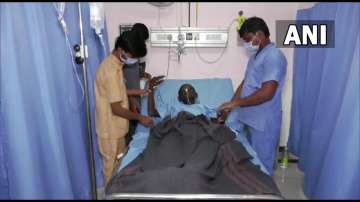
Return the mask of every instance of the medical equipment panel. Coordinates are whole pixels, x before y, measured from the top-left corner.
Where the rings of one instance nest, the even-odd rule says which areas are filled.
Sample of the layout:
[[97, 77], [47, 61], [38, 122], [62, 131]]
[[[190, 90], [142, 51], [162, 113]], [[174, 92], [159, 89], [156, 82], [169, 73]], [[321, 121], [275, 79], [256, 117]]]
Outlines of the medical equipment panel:
[[151, 46], [156, 47], [177, 47], [180, 42], [185, 48], [190, 47], [215, 47], [213, 48], [222, 47], [227, 47], [228, 35], [228, 28], [202, 28], [188, 27], [166, 28], [161, 28], [152, 27], [150, 30], [150, 38]]

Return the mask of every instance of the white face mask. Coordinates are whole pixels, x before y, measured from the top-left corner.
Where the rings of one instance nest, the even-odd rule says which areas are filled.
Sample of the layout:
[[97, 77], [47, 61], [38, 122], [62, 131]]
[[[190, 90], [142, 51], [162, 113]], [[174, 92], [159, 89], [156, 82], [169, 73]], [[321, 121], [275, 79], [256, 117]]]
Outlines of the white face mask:
[[120, 60], [124, 63], [128, 65], [130, 65], [134, 64], [139, 60], [134, 58], [130, 58], [124, 59], [120, 54]]
[[256, 53], [259, 49], [259, 45], [252, 45], [252, 41], [244, 43], [244, 45], [245, 49], [251, 53]]
[[130, 65], [135, 64], [138, 60], [139, 59], [131, 58], [127, 58], [124, 62], [125, 64]]
[[253, 39], [249, 42], [245, 42], [244, 45], [245, 49], [249, 52], [253, 54], [254, 53], [256, 53], [259, 49], [260, 45], [260, 41], [258, 45], [254, 45], [252, 44], [253, 40]]

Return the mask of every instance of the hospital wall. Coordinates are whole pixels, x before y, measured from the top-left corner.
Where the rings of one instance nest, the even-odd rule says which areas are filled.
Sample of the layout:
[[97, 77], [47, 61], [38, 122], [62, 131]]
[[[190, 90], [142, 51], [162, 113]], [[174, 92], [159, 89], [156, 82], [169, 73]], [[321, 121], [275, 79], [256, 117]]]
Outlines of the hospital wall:
[[[196, 3], [191, 3], [191, 9], [190, 26], [195, 27], [197, 22], [197, 27], [228, 27], [233, 19], [237, 17], [239, 10], [243, 10], [245, 17], [256, 16], [263, 18], [269, 26], [271, 40], [275, 42], [275, 24], [276, 20], [291, 20], [295, 19], [297, 10], [311, 7], [315, 3], [266, 3], [208, 2], [200, 2], [198, 5], [198, 19], [196, 23]], [[173, 53], [170, 62], [170, 68], [168, 74], [168, 78], [173, 79], [182, 79], [219, 78], [231, 78], [235, 89], [244, 77], [248, 56], [236, 31], [237, 24], [233, 23], [230, 29], [228, 46], [219, 61], [213, 64], [208, 64], [202, 61], [199, 56], [193, 48], [185, 49], [185, 54], [181, 55], [179, 62]], [[159, 8], [145, 2], [124, 2], [120, 3], [105, 3], [105, 9], [109, 39], [110, 48], [114, 47], [115, 38], [119, 35], [119, 24], [141, 22], [145, 24], [149, 27], [169, 27], [188, 26], [188, 3], [184, 2], [180, 3], [175, 3], [168, 7], [163, 8]], [[290, 120], [292, 88], [293, 49], [289, 48], [282, 49], [287, 59], [288, 63], [287, 75], [283, 93], [283, 122], [280, 143], [281, 146], [285, 145], [287, 141], [290, 124]], [[148, 45], [147, 66], [147, 71], [153, 75], [166, 74], [168, 65], [168, 48], [159, 48]], [[219, 57], [223, 50], [220, 48], [202, 48], [197, 50], [201, 57], [208, 61], [212, 61]]]

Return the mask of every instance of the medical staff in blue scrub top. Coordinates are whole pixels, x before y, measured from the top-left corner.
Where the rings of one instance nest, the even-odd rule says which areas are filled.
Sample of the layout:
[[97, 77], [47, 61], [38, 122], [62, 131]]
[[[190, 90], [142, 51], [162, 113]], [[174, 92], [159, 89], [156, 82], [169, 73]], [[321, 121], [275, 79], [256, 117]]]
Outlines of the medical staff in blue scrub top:
[[279, 142], [282, 117], [282, 108], [281, 95], [285, 79], [287, 63], [285, 56], [280, 49], [276, 48], [275, 44], [270, 41], [270, 35], [269, 30], [265, 22], [261, 18], [253, 17], [246, 20], [238, 32], [240, 36], [244, 41], [244, 46], [251, 54], [247, 66], [245, 77], [237, 89], [231, 101], [220, 105], [220, 111], [222, 115], [226, 120], [225, 124], [231, 128], [238, 131], [241, 134], [245, 134], [254, 149], [265, 166], [270, 175], [273, 175], [273, 170], [276, 157], [277, 146]]

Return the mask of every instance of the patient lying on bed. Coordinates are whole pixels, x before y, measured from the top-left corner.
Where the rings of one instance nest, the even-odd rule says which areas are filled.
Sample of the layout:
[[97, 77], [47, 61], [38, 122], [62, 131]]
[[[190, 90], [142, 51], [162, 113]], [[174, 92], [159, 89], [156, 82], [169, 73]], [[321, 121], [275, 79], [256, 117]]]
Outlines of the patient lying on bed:
[[[178, 98], [176, 102], [171, 102], [171, 104], [166, 103], [162, 98], [160, 93], [154, 92], [155, 87], [162, 83], [163, 76], [159, 76], [152, 79], [149, 85], [150, 92], [148, 96], [148, 115], [154, 117], [159, 117], [162, 119], [169, 115], [173, 118], [177, 116], [180, 112], [184, 111], [192, 114], [195, 116], [200, 115], [204, 115], [210, 120], [216, 123], [225, 124], [226, 114], [219, 114], [216, 109], [211, 108], [205, 105], [198, 102], [198, 94], [193, 86], [189, 84], [184, 84], [179, 88], [178, 93]], [[236, 138], [240, 142], [241, 142], [248, 152], [254, 157], [256, 156], [255, 150], [253, 150], [243, 134], [238, 134]], [[250, 160], [253, 163], [260, 166], [262, 171], [267, 174], [269, 173], [264, 166], [260, 162], [258, 158], [254, 158]], [[157, 96], [156, 102], [154, 96]], [[233, 130], [232, 127], [227, 126]]]
[[151, 91], [148, 97], [148, 113], [150, 116], [164, 118], [169, 115], [173, 118], [176, 117], [179, 112], [185, 111], [190, 113], [196, 116], [199, 115], [204, 115], [211, 120], [215, 122], [221, 123], [225, 122], [220, 115], [219, 117], [216, 110], [211, 108], [198, 102], [198, 95], [194, 87], [190, 84], [184, 84], [179, 88], [178, 93], [178, 102], [171, 104], [171, 105], [164, 102], [160, 94], [157, 94], [157, 102], [155, 102], [154, 95], [154, 87], [162, 82], [161, 77], [157, 78], [159, 79], [154, 79], [152, 84], [151, 82], [149, 87]]
[[146, 139], [145, 147], [132, 145], [131, 149], [133, 157], [110, 181], [105, 190], [106, 195], [121, 193], [152, 193], [189, 194], [193, 193], [216, 194], [279, 194], [276, 184], [271, 177], [264, 173], [258, 165], [253, 163], [254, 156], [249, 153], [246, 145], [237, 141], [235, 132], [225, 125], [212, 122], [210, 118], [217, 118], [217, 111], [197, 102], [197, 92], [190, 84], [184, 84], [178, 90], [177, 99], [165, 102], [165, 99], [161, 99], [161, 90], [154, 91], [154, 87], [162, 82], [160, 77], [153, 80], [149, 87], [151, 92], [148, 96], [148, 115], [160, 117], [160, 122], [146, 132], [147, 134], [134, 139], [134, 143], [139, 140]]

